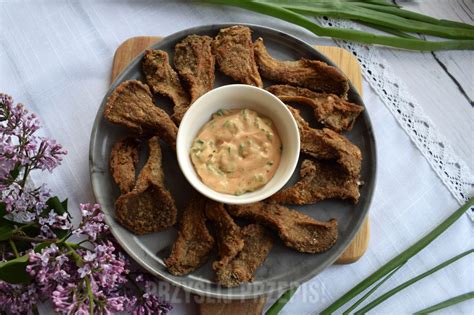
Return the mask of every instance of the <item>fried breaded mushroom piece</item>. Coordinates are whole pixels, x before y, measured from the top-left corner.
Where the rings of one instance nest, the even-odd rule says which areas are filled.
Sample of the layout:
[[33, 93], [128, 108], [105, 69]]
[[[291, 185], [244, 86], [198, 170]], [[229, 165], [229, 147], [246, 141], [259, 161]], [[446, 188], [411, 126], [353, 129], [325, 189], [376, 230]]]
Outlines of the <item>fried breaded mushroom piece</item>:
[[116, 142], [112, 148], [109, 164], [112, 176], [115, 182], [119, 187], [122, 194], [130, 192], [135, 185], [136, 177], [136, 169], [139, 159], [138, 141], [133, 138], [125, 138]]
[[214, 239], [209, 232], [206, 226], [206, 219], [205, 210], [207, 199], [201, 195], [195, 195], [187, 206], [180, 221], [178, 235], [173, 245], [171, 255], [164, 260], [169, 272], [174, 275], [179, 276], [187, 274], [193, 271], [206, 262], [215, 243]]
[[260, 73], [262, 77], [272, 81], [304, 87], [316, 91], [335, 94], [345, 98], [349, 89], [348, 79], [338, 69], [323, 62], [314, 60], [309, 60], [303, 58], [297, 61], [283, 61], [275, 59], [269, 54], [261, 37], [254, 42], [255, 59]]
[[178, 128], [165, 111], [161, 109], [154, 104], [150, 90], [147, 86], [136, 80], [130, 80], [121, 83], [112, 93], [109, 97], [104, 112], [104, 116], [109, 122], [133, 129], [136, 132], [140, 134], [146, 131], [157, 132], [171, 147], [175, 147]]
[[263, 85], [255, 60], [250, 28], [245, 26], [237, 25], [230, 27], [221, 29], [213, 42], [213, 51], [220, 71], [226, 75], [231, 77], [236, 81], [246, 84], [262, 87]]
[[327, 128], [319, 129], [315, 129], [310, 127], [307, 121], [303, 118], [298, 110], [290, 106], [287, 106], [292, 113], [297, 123], [300, 133], [301, 151], [317, 159], [330, 160], [336, 160], [347, 173], [353, 177], [358, 178], [360, 173], [362, 157], [360, 149], [345, 137]]
[[300, 252], [311, 253], [317, 253], [325, 251], [332, 247], [338, 238], [337, 221], [334, 219], [324, 222], [318, 221], [300, 212], [285, 207], [276, 203], [260, 202], [243, 205], [229, 205], [228, 210], [232, 216], [253, 220], [277, 231], [280, 238], [285, 245]]
[[215, 231], [218, 248], [218, 253], [221, 260], [213, 262], [213, 270], [228, 264], [242, 249], [244, 245], [244, 241], [242, 237], [242, 233], [240, 228], [228, 213], [223, 204], [210, 200], [206, 203], [206, 217], [211, 221]]
[[348, 175], [335, 161], [320, 161], [304, 160], [300, 170], [300, 180], [292, 186], [284, 189], [271, 196], [270, 200], [280, 203], [297, 205], [312, 204], [323, 200], [332, 198], [343, 199], [348, 199], [357, 204], [360, 195], [359, 190], [359, 179]]
[[308, 105], [313, 109], [316, 120], [329, 128], [339, 132], [351, 130], [358, 116], [364, 109], [364, 107], [347, 101], [334, 94], [321, 93], [317, 93], [305, 88], [301, 88], [288, 85], [274, 85], [267, 88], [268, 91], [276, 96], [284, 102], [293, 102]]
[[190, 103], [189, 96], [182, 86], [178, 75], [170, 65], [168, 55], [165, 51], [157, 50], [147, 49], [143, 58], [142, 67], [147, 83], [152, 89], [153, 93], [165, 96], [170, 98], [174, 104], [172, 119], [178, 124], [189, 107]]
[[256, 224], [251, 224], [246, 226], [242, 229], [242, 233], [244, 241], [243, 249], [228, 263], [217, 268], [216, 273], [217, 282], [224, 287], [236, 287], [245, 282], [252, 281], [254, 277], [254, 274], [258, 267], [263, 264], [269, 253], [273, 245], [273, 239], [269, 232], [263, 226]]
[[191, 97], [190, 103], [192, 103], [198, 98], [213, 88], [215, 76], [215, 58], [212, 52], [212, 38], [208, 36], [193, 35], [189, 35], [175, 46], [174, 63], [176, 69], [179, 75], [189, 88], [189, 93]]
[[164, 185], [164, 177], [162, 167], [162, 155], [159, 142], [159, 138], [155, 136], [148, 141], [149, 149], [149, 157], [138, 177], [137, 182], [134, 188], [131, 192], [121, 195], [117, 200], [115, 205], [116, 209], [115, 213], [118, 221], [126, 228], [137, 235], [145, 234], [160, 231], [170, 227], [176, 223], [177, 211], [174, 200], [169, 192]]

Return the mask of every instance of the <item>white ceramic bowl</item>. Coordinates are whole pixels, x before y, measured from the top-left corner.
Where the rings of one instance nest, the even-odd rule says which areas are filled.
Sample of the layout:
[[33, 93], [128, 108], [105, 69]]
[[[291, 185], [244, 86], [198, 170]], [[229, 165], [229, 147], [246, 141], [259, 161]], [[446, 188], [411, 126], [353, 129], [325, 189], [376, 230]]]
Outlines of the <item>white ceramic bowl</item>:
[[[290, 178], [296, 168], [300, 150], [300, 137], [296, 121], [284, 103], [275, 96], [263, 89], [248, 85], [234, 84], [220, 87], [212, 90], [198, 98], [187, 111], [180, 124], [177, 139], [177, 156], [180, 168], [191, 185], [202, 194], [213, 200], [229, 204], [244, 204], [256, 202], [269, 197], [281, 189]], [[221, 109], [241, 109], [247, 108], [255, 111], [271, 119], [277, 128], [283, 147], [280, 163], [276, 172], [270, 181], [260, 189], [237, 196], [216, 192], [204, 184], [194, 169], [190, 156], [190, 151], [193, 141], [205, 123], [211, 119], [211, 115]]]

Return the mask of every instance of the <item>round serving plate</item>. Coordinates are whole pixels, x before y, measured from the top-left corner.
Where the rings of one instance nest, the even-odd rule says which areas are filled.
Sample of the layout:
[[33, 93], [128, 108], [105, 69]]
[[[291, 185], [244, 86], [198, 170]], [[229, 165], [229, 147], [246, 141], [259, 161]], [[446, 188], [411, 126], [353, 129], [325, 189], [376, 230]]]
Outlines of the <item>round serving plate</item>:
[[[330, 250], [320, 254], [310, 254], [300, 253], [285, 247], [275, 234], [275, 244], [265, 262], [257, 271], [253, 281], [234, 288], [222, 288], [215, 283], [211, 263], [218, 258], [214, 252], [208, 262], [187, 276], [178, 277], [171, 274], [166, 270], [164, 259], [168, 257], [177, 233], [175, 227], [165, 231], [139, 236], [133, 234], [121, 226], [114, 218], [114, 203], [119, 195], [119, 191], [112, 178], [109, 168], [109, 159], [112, 146], [119, 139], [131, 133], [126, 129], [109, 123], [102, 117], [106, 101], [111, 92], [123, 81], [134, 79], [145, 81], [141, 72], [142, 53], [116, 78], [105, 96], [98, 110], [91, 135], [90, 148], [90, 172], [93, 190], [97, 201], [101, 206], [113, 234], [125, 251], [137, 262], [151, 273], [191, 292], [212, 297], [230, 299], [248, 299], [297, 286], [313, 277], [330, 265], [339, 257], [351, 242], [367, 214], [371, 201], [375, 184], [376, 163], [375, 142], [368, 113], [364, 111], [357, 120], [352, 130], [345, 135], [360, 148], [363, 156], [361, 176], [360, 199], [356, 205], [340, 200], [329, 200], [306, 206], [290, 206], [318, 220], [328, 220], [335, 217], [338, 221], [338, 240]], [[335, 65], [310, 45], [292, 36], [276, 30], [256, 25], [247, 25], [253, 30], [253, 40], [262, 37], [269, 52], [273, 57], [283, 60], [296, 60], [302, 58], [321, 60], [331, 65]], [[179, 169], [174, 150], [162, 142], [165, 184], [175, 198], [178, 209], [182, 211], [188, 202], [192, 189]], [[214, 37], [220, 29], [234, 24], [218, 24], [197, 27], [184, 30], [169, 36], [154, 44], [152, 48], [167, 51], [172, 61], [175, 44], [190, 34], [208, 35]], [[215, 87], [236, 83], [216, 70]], [[351, 84], [348, 98], [352, 102], [363, 105], [361, 98]], [[172, 104], [165, 98], [156, 98], [156, 104], [171, 113]], [[303, 116], [314, 126], [318, 126], [307, 108], [301, 108]], [[299, 165], [292, 178], [287, 185], [291, 185], [298, 180]], [[301, 155], [299, 163], [305, 158]], [[265, 86], [272, 84], [264, 81]], [[144, 153], [141, 159], [147, 158]]]

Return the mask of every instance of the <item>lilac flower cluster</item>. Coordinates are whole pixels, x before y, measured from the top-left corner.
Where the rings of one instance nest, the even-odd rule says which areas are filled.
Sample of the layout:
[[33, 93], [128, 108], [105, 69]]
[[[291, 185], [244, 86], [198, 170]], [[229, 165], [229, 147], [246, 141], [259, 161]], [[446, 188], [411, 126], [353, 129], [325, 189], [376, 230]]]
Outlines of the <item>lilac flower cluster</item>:
[[84, 238], [80, 244], [72, 243], [66, 241], [54, 243], [38, 252], [29, 250], [29, 263], [25, 269], [34, 281], [20, 290], [17, 285], [7, 283], [0, 281], [0, 310], [9, 311], [13, 314], [20, 314], [28, 311], [41, 299], [50, 299], [53, 304], [55, 311], [61, 314], [109, 314], [123, 311], [138, 315], [147, 314], [165, 314], [171, 310], [171, 306], [160, 299], [153, 291], [153, 282], [150, 277], [140, 272], [131, 272], [131, 263], [112, 241], [108, 239], [108, 227], [103, 221], [103, 215], [98, 205], [84, 204], [80, 208], [86, 218], [77, 229], [72, 229], [72, 234]]
[[26, 173], [32, 170], [37, 169], [52, 171], [62, 160], [62, 156], [68, 153], [54, 140], [36, 135], [37, 130], [41, 127], [39, 121], [35, 114], [28, 112], [21, 103], [14, 106], [12, 97], [5, 94], [0, 94], [0, 164], [2, 167], [0, 174], [0, 180], [7, 180], [11, 175], [11, 171], [20, 166], [27, 167]]
[[35, 135], [40, 127], [39, 119], [32, 113], [28, 112], [22, 104], [14, 105], [12, 97], [0, 92], [0, 201], [6, 205], [6, 211], [15, 215], [21, 215], [24, 221], [30, 221], [36, 218], [45, 207], [46, 200], [50, 197], [49, 191], [44, 185], [37, 188], [30, 188], [25, 184], [30, 172], [36, 169], [51, 171], [61, 163], [62, 157], [67, 152], [53, 140]]
[[36, 313], [36, 306], [40, 299], [40, 293], [37, 286], [33, 283], [28, 285], [18, 284], [10, 284], [0, 280], [0, 313], [5, 312], [9, 312], [12, 314], [23, 314], [32, 315]]
[[[10, 278], [0, 271], [0, 314], [37, 314], [36, 304], [49, 299], [58, 314], [108, 314], [125, 311], [134, 314], [166, 314], [172, 307], [162, 300], [153, 292], [154, 282], [150, 275], [139, 272], [114, 241], [104, 220], [104, 216], [98, 204], [80, 204], [82, 218], [80, 225], [73, 228], [66, 205], [53, 196], [46, 186], [30, 187], [28, 180], [29, 173], [34, 170], [52, 170], [61, 163], [62, 157], [67, 152], [55, 141], [35, 135], [40, 126], [37, 116], [27, 111], [21, 104], [14, 106], [12, 97], [0, 93], [0, 268], [10, 265], [16, 268]], [[69, 241], [72, 237], [79, 239], [80, 243]]]

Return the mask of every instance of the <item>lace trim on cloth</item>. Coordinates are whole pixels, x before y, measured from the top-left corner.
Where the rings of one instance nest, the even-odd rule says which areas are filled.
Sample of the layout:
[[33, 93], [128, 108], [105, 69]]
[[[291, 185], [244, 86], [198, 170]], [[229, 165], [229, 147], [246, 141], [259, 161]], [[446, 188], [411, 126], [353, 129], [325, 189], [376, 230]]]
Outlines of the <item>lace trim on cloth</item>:
[[[424, 112], [422, 108], [410, 94], [401, 80], [396, 76], [378, 50], [365, 45], [341, 40], [335, 40], [337, 45], [351, 52], [357, 59], [361, 65], [364, 77], [382, 100], [408, 135], [455, 198], [460, 204], [464, 204], [468, 199], [474, 195], [474, 178], [465, 162], [459, 158], [452, 148], [436, 129], [433, 123]], [[329, 27], [360, 29], [356, 23], [325, 18], [316, 18], [321, 25]]]

